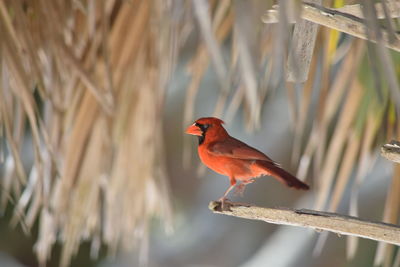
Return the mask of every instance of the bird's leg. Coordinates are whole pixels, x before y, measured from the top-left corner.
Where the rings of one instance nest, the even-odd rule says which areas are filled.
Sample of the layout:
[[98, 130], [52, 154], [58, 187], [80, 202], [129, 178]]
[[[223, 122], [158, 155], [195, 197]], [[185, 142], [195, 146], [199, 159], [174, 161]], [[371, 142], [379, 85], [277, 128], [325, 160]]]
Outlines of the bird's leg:
[[235, 195], [238, 195], [243, 196], [244, 191], [247, 184], [253, 183], [256, 180], [253, 178], [250, 179], [242, 182], [240, 184], [236, 186], [235, 191]]
[[238, 196], [244, 197], [243, 196], [243, 195], [245, 188], [246, 184], [244, 182], [240, 183], [240, 184], [236, 186], [234, 194]]
[[231, 190], [235, 187], [236, 183], [236, 179], [233, 177], [228, 178], [230, 179], [230, 184], [229, 188], [225, 191], [224, 195], [218, 200], [221, 202], [221, 206], [222, 210], [225, 210], [225, 202], [227, 198], [227, 196]]

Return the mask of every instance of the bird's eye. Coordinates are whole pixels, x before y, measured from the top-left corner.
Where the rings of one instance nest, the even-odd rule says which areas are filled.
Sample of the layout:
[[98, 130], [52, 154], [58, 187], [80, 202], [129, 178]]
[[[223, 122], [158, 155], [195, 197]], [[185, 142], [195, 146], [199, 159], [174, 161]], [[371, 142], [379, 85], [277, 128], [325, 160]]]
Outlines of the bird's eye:
[[210, 126], [209, 124], [205, 124], [195, 123], [196, 126], [200, 128], [204, 133]]

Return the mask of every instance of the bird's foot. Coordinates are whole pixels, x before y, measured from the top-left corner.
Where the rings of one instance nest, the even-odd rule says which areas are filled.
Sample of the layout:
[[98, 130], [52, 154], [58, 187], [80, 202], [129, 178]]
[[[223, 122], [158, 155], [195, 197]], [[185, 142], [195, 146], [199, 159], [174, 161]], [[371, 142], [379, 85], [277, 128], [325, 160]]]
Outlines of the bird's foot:
[[230, 200], [225, 197], [221, 197], [218, 201], [219, 201], [221, 206], [220, 207], [221, 211], [231, 211], [230, 206], [231, 208], [231, 204]]
[[209, 204], [209, 209], [213, 210], [211, 211], [221, 212], [228, 211], [232, 212], [232, 208], [241, 206], [244, 207], [250, 207], [251, 205], [247, 203], [233, 202], [226, 198], [221, 198], [217, 201], [211, 201]]

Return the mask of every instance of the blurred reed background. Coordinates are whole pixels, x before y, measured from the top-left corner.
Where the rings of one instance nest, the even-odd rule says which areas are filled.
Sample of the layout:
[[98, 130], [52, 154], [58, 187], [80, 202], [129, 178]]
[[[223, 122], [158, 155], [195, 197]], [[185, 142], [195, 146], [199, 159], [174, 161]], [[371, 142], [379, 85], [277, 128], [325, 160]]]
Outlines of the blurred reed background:
[[191, 0], [102, 0], [46, 1], [0, 0], [0, 209], [3, 215], [0, 221], [0, 265], [16, 262], [29, 266], [117, 266], [134, 266], [146, 263], [150, 266], [320, 266], [400, 266], [400, 250], [396, 246], [348, 238], [346, 248], [344, 239], [331, 238], [325, 233], [316, 235], [303, 229], [282, 228], [213, 215], [207, 209], [208, 201], [218, 198], [228, 182], [209, 171], [202, 180], [195, 178], [198, 171], [204, 176], [204, 169], [196, 168], [195, 140], [183, 136], [183, 129], [199, 116], [215, 115], [225, 119], [232, 134], [261, 149], [312, 185], [311, 192], [303, 194], [286, 189], [268, 179], [258, 181], [259, 186], [247, 189], [245, 200], [265, 205], [295, 206], [340, 212], [373, 220], [398, 224], [400, 208], [400, 168], [379, 158], [379, 146], [393, 139], [399, 139], [400, 89], [399, 1], [378, 1], [310, 0], [309, 9], [321, 5], [330, 9], [320, 13], [342, 16], [351, 27], [351, 23], [369, 26], [360, 34], [377, 42], [372, 43], [329, 28], [329, 18], [318, 22], [324, 26], [300, 19], [306, 8], [299, 1]]

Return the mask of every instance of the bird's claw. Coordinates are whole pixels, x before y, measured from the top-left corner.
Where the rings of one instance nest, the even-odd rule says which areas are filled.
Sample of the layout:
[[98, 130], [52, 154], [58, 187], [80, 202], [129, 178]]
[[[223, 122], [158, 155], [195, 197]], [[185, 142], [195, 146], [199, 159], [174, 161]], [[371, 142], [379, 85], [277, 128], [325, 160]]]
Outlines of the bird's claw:
[[251, 205], [247, 203], [233, 202], [232, 203], [229, 199], [225, 199], [221, 198], [217, 201], [211, 201], [209, 204], [209, 209], [213, 210], [211, 211], [222, 212], [227, 211], [232, 212], [232, 207], [240, 207], [238, 206], [246, 207], [250, 207]]
[[231, 203], [228, 198], [223, 197], [219, 199], [221, 211], [231, 211], [230, 206], [231, 208]]

